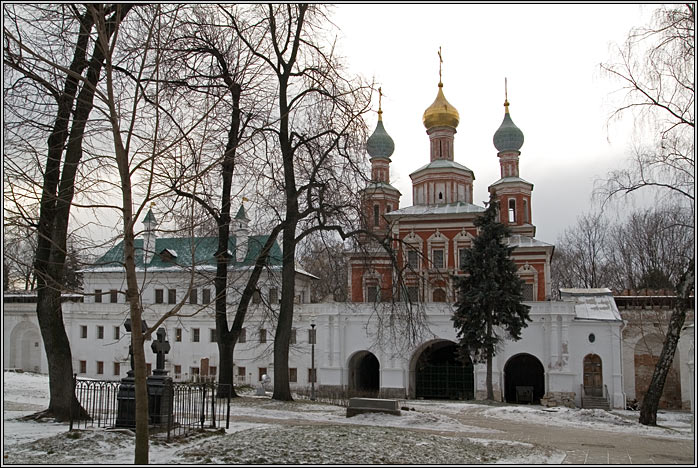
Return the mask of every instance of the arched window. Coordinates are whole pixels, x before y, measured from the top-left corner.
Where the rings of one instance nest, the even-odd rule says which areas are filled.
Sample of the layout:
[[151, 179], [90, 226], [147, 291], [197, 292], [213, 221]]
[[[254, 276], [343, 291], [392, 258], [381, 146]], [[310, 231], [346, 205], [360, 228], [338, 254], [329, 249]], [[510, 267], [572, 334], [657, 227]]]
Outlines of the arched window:
[[379, 226], [379, 205], [374, 205], [373, 209], [374, 219], [374, 226]]
[[512, 198], [510, 198], [508, 204], [508, 215], [509, 223], [515, 223], [516, 221], [516, 200]]
[[528, 207], [528, 200], [524, 199], [523, 202], [523, 211], [524, 221], [525, 223], [529, 223], [530, 221]]

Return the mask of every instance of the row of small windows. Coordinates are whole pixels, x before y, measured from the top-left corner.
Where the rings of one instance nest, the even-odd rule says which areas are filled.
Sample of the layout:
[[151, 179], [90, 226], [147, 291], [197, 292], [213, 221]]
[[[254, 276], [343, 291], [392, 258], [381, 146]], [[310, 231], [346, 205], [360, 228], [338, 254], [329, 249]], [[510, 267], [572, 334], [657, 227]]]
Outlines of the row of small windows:
[[[177, 304], [177, 289], [154, 289], [154, 304], [165, 304], [165, 292], [167, 292], [167, 304]], [[95, 303], [104, 303], [104, 297], [108, 295], [110, 303], [118, 303], [118, 291], [114, 289], [107, 293], [100, 289], [95, 289], [94, 293]], [[273, 287], [268, 289], [268, 304], [279, 304], [279, 297], [278, 288]], [[211, 303], [211, 289], [204, 287], [201, 291], [201, 304], [206, 305]], [[192, 289], [189, 293], [189, 303], [194, 305], [199, 304], [199, 298], [198, 289]], [[252, 299], [252, 304], [258, 304], [262, 303], [262, 296], [260, 290], [256, 290], [253, 294]], [[305, 292], [301, 291], [295, 302], [305, 303]]]
[[[105, 365], [104, 361], [95, 361], [95, 375], [105, 375]], [[121, 376], [121, 362], [112, 362], [112, 374], [115, 376]], [[297, 382], [298, 378], [297, 368], [289, 368], [289, 381], [293, 383]], [[88, 370], [88, 364], [86, 360], [79, 360], [79, 374], [87, 374]], [[237, 367], [238, 381], [244, 382], [246, 377], [246, 367]], [[308, 382], [316, 382], [317, 376], [317, 369], [308, 368]], [[181, 379], [182, 371], [182, 366], [175, 364], [173, 368], [175, 379]], [[263, 375], [267, 374], [267, 367], [260, 367], [258, 370], [258, 381], [262, 381]], [[213, 377], [217, 375], [217, 366], [208, 366], [208, 376]], [[200, 376], [200, 367], [190, 367], [190, 376]], [[149, 376], [152, 374], [152, 363], [146, 363], [146, 375]]]
[[[201, 332], [200, 328], [191, 328], [190, 334], [191, 342], [201, 342]], [[183, 328], [174, 328], [174, 342], [183, 342]], [[258, 338], [260, 343], [266, 343], [268, 336], [267, 329], [258, 329]], [[96, 339], [104, 339], [105, 326], [100, 325], [96, 325]], [[80, 338], [84, 339], [88, 339], [88, 329], [87, 325], [80, 325]], [[238, 343], [247, 343], [247, 329], [243, 328], [238, 339]], [[121, 336], [121, 328], [118, 326], [113, 326], [113, 340], [119, 340]], [[209, 342], [217, 342], [217, 336], [216, 329], [209, 328]], [[316, 330], [311, 328], [308, 332], [308, 344], [314, 344]], [[297, 329], [293, 328], [291, 331], [290, 344], [297, 344]]]

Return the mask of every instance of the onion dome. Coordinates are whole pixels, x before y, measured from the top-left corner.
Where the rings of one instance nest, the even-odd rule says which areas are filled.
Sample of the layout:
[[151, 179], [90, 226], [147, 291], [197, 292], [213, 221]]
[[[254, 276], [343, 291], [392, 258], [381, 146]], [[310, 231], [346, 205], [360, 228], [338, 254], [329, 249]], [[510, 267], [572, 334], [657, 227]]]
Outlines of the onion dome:
[[495, 133], [493, 137], [493, 142], [498, 152], [513, 151], [519, 151], [524, 142], [524, 136], [522, 132], [513, 122], [509, 113], [509, 102], [505, 99], [505, 115], [502, 123], [499, 128]]
[[445, 126], [455, 128], [458, 126], [459, 120], [459, 114], [455, 107], [450, 104], [446, 99], [443, 93], [443, 83], [439, 82], [438, 87], [438, 93], [435, 100], [425, 111], [423, 117], [423, 122], [426, 128], [428, 129], [439, 126]]
[[392, 138], [388, 134], [384, 128], [380, 110], [379, 112], [379, 119], [376, 128], [373, 133], [368, 139], [366, 143], [366, 148], [369, 155], [373, 158], [388, 158], [393, 154], [395, 146]]
[[372, 158], [388, 158], [394, 153], [394, 143], [392, 139], [388, 134], [383, 126], [381, 102], [382, 98], [382, 89], [379, 87], [379, 99], [378, 122], [376, 128], [371, 136], [367, 139], [366, 146], [367, 151]]

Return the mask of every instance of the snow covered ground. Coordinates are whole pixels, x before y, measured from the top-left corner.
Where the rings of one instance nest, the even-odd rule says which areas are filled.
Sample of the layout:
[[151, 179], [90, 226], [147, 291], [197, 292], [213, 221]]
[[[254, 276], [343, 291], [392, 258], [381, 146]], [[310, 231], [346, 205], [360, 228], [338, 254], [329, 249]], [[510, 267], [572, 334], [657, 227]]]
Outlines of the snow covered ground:
[[[279, 402], [267, 398], [248, 396], [233, 400], [231, 412], [234, 416], [227, 431], [209, 431], [172, 443], [152, 441], [150, 451], [150, 462], [158, 464], [194, 464], [219, 463], [242, 464], [467, 464], [490, 463], [519, 464], [558, 464], [564, 459], [565, 453], [528, 443], [488, 439], [486, 435], [496, 436], [497, 430], [463, 425], [456, 416], [464, 411], [476, 411], [484, 418], [524, 421], [552, 426], [585, 426], [602, 430], [631, 432], [661, 437], [692, 438], [690, 413], [661, 411], [658, 415], [658, 427], [647, 427], [637, 424], [637, 412], [543, 408], [539, 406], [489, 406], [477, 403], [418, 401], [403, 402], [410, 410], [402, 412], [402, 416], [367, 414], [345, 418], [345, 408], [309, 401]], [[128, 431], [83, 430], [67, 433], [67, 424], [18, 420], [23, 416], [45, 408], [48, 402], [48, 378], [42, 375], [5, 372], [3, 380], [3, 462], [11, 464], [131, 464], [133, 459], [133, 434]]]

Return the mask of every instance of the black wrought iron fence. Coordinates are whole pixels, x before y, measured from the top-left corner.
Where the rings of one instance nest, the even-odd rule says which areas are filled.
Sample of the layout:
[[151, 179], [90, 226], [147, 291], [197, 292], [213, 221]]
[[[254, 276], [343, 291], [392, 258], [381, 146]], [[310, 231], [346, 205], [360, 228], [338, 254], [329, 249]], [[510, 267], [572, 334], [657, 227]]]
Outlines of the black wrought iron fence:
[[[167, 440], [173, 437], [186, 435], [199, 429], [229, 427], [230, 415], [230, 386], [213, 382], [183, 383], [168, 382], [166, 391], [172, 395], [171, 415], [159, 414], [153, 409], [151, 394], [149, 408], [149, 423], [151, 436], [166, 436]], [[119, 398], [119, 389], [123, 382], [117, 381], [83, 380], [75, 378], [74, 382], [75, 396], [86, 413], [75, 412], [71, 416], [70, 429], [94, 427], [102, 428], [125, 427], [135, 427], [135, 417], [124, 417], [124, 406], [132, 403]], [[218, 395], [229, 395], [220, 399]]]

